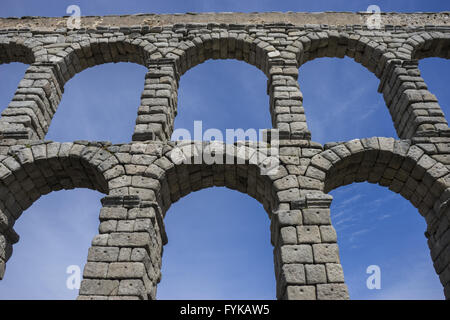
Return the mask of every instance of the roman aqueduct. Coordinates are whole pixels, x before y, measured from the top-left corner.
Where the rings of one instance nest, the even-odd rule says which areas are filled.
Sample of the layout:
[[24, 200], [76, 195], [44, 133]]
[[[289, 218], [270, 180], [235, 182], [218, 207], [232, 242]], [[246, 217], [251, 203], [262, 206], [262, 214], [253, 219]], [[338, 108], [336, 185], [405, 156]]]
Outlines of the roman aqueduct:
[[[450, 26], [449, 13], [382, 14], [382, 26], [376, 29], [368, 28], [365, 13], [290, 13], [232, 13], [82, 17], [80, 29], [66, 29], [67, 18], [0, 18], [0, 63], [21, 62], [29, 66], [12, 100], [2, 113], [0, 124], [0, 279], [4, 276], [7, 262], [19, 237], [14, 230], [15, 220], [41, 196], [60, 189], [89, 188], [104, 193], [100, 215], [99, 234], [93, 239], [84, 272], [78, 299], [154, 299], [159, 281], [163, 248], [168, 240], [164, 230], [164, 218], [172, 203], [191, 192], [214, 186], [224, 186], [248, 194], [263, 205], [271, 221], [271, 241], [274, 247], [274, 263], [278, 299], [349, 299], [339, 258], [336, 232], [330, 222], [330, 190], [350, 183], [366, 181], [384, 186], [408, 199], [428, 223], [426, 234], [434, 266], [443, 286], [446, 298], [450, 297], [450, 129], [436, 98], [427, 88], [418, 68], [418, 60], [427, 57], [450, 58]], [[243, 142], [230, 146], [215, 146], [215, 155], [235, 159], [233, 164], [195, 162], [196, 155], [209, 143], [198, 141], [170, 141], [177, 109], [177, 91], [179, 79], [185, 72], [208, 59], [238, 59], [253, 65], [266, 74], [273, 128], [267, 129], [267, 141], [256, 145]], [[376, 75], [383, 96], [400, 139], [376, 137], [322, 145], [311, 140], [302, 104], [302, 96], [297, 79], [299, 66], [317, 57], [350, 57]], [[63, 94], [65, 83], [86, 68], [110, 62], [128, 62], [140, 64], [148, 68], [133, 135], [128, 143], [116, 145], [106, 142], [86, 141], [60, 142], [46, 141], [45, 136]], [[261, 164], [254, 161], [256, 154], [276, 142], [279, 146], [280, 169], [274, 174], [263, 174]], [[174, 148], [192, 160], [190, 165], [172, 156]], [[273, 140], [275, 129], [280, 139]]]

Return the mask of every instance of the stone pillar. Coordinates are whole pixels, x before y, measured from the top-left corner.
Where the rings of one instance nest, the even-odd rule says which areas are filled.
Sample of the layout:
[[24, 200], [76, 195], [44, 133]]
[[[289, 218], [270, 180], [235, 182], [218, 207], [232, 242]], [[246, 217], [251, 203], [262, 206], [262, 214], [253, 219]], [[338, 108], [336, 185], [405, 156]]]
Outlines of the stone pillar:
[[432, 221], [427, 221], [427, 230], [425, 234], [428, 240], [428, 245], [430, 249], [431, 256], [433, 263], [435, 269], [443, 286], [446, 299], [450, 299], [450, 204], [448, 199], [440, 207], [436, 212], [439, 214], [435, 215], [437, 218]]
[[8, 210], [5, 206], [4, 200], [0, 200], [0, 263], [0, 280], [2, 280], [4, 276], [6, 268], [6, 263], [12, 255], [13, 248], [13, 244], [18, 243], [19, 237], [13, 228], [14, 223], [17, 218], [8, 213]]
[[306, 119], [302, 102], [303, 97], [300, 91], [298, 81], [298, 69], [296, 66], [272, 65], [269, 71], [269, 77], [267, 91], [270, 98], [270, 108], [272, 119], [272, 123], [273, 127], [279, 130], [279, 135], [280, 139], [310, 139], [310, 133], [307, 128]]
[[448, 127], [447, 122], [435, 96], [429, 92], [423, 78], [421, 78], [417, 60], [409, 60], [405, 61], [395, 60], [391, 60], [381, 76], [380, 83], [378, 90], [383, 95], [393, 120], [398, 136], [402, 139], [408, 139], [419, 136], [450, 136], [450, 130]]
[[0, 233], [0, 280], [3, 279], [5, 273], [6, 265], [7, 260], [9, 259], [12, 253], [12, 245], [10, 241], [5, 235]]
[[344, 278], [342, 267], [340, 263], [336, 232], [331, 224], [330, 213], [331, 196], [319, 192], [309, 193], [297, 200], [291, 201], [290, 210], [274, 212], [271, 225], [272, 237], [272, 242], [274, 246], [275, 271], [277, 283], [277, 298], [292, 300], [330, 300], [349, 299], [348, 291]]
[[0, 280], [2, 280], [4, 276], [6, 268], [6, 262], [8, 261], [12, 254], [13, 250], [13, 244], [17, 243], [19, 239], [19, 237], [15, 231], [11, 228], [4, 231], [0, 232]]
[[37, 140], [44, 139], [62, 96], [64, 89], [64, 82], [55, 64], [43, 62], [39, 62], [31, 65], [27, 70], [24, 77], [19, 84], [18, 88], [9, 106], [3, 111], [0, 120], [0, 139], [28, 139]]
[[179, 73], [173, 60], [167, 59], [162, 59], [149, 62], [149, 70], [146, 76], [144, 90], [141, 97], [141, 106], [139, 107], [134, 134], [133, 135], [133, 141], [141, 141], [150, 140], [165, 141], [169, 140], [173, 131], [174, 119], [177, 113], [177, 96], [179, 77]]
[[156, 288], [161, 278], [161, 266], [163, 245], [167, 242], [160, 209], [156, 203], [142, 200], [136, 196], [108, 196], [102, 199], [103, 206], [100, 212], [100, 221], [99, 234], [94, 238], [88, 254], [88, 260], [85, 266], [78, 299], [156, 299]]

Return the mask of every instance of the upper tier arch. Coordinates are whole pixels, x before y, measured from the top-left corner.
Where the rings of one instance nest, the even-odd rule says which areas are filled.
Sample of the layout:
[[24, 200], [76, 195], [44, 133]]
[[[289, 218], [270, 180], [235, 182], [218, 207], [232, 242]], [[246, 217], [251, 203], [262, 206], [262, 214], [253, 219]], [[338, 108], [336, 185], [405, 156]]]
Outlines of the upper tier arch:
[[243, 30], [239, 30], [235, 32], [223, 30], [220, 31], [197, 35], [191, 40], [187, 40], [183, 41], [174, 48], [165, 54], [164, 58], [175, 60], [181, 75], [190, 69], [203, 62], [210, 59], [234, 59], [246, 62], [258, 68], [268, 76], [270, 65], [269, 61], [271, 57], [276, 57], [280, 55], [279, 51], [275, 47], [269, 43], [251, 36]]
[[388, 60], [395, 57], [388, 49], [386, 44], [371, 37], [364, 36], [356, 33], [339, 32], [335, 30], [329, 31], [324, 31], [318, 32], [309, 32], [299, 38], [287, 50], [295, 52], [297, 61], [299, 67], [305, 63], [314, 59], [324, 57], [344, 58], [346, 56], [353, 59], [360, 64], [380, 78]]
[[39, 44], [32, 39], [20, 38], [14, 38], [0, 37], [0, 64], [16, 62], [19, 62], [30, 65], [36, 61], [35, 53], [33, 53], [37, 50], [32, 48], [38, 48]]
[[407, 39], [403, 45], [403, 49], [409, 54], [410, 59], [414, 60], [418, 58], [418, 60], [431, 57], [437, 57], [446, 59], [450, 59], [450, 38], [447, 33], [437, 32], [422, 32], [412, 36]]
[[128, 37], [107, 37], [101, 38], [87, 37], [83, 38], [79, 41], [69, 42], [63, 45], [55, 56], [48, 56], [48, 61], [54, 63], [61, 80], [60, 85], [63, 87], [67, 81], [82, 71], [88, 68], [103, 64], [110, 63], [126, 62], [135, 63], [147, 67], [147, 62], [151, 56], [157, 49], [157, 47], [144, 39]]
[[448, 288], [448, 270], [450, 259], [447, 253], [450, 240], [447, 232], [450, 219], [449, 201], [450, 197], [450, 190], [447, 185], [450, 178], [450, 172], [447, 167], [427, 154], [426, 150], [428, 146], [424, 144], [413, 144], [408, 140], [398, 140], [378, 137], [380, 138], [357, 139], [335, 145], [313, 157], [311, 161], [311, 166], [324, 172], [324, 191], [328, 192], [338, 187], [352, 183], [365, 181], [387, 187], [394, 192], [399, 193], [416, 207], [427, 223], [426, 235], [435, 269], [440, 278], [444, 288]]

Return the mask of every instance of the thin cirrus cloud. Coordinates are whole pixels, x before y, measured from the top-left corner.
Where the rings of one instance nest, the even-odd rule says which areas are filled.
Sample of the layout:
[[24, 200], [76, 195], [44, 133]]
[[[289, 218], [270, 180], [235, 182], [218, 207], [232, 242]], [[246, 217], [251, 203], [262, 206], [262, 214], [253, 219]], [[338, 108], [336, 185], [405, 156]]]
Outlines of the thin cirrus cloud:
[[304, 106], [309, 128], [314, 140], [323, 143], [375, 136], [397, 137], [389, 114], [382, 97], [377, 91], [378, 83], [377, 78], [361, 65], [349, 58], [340, 59], [336, 58], [320, 58], [306, 63], [299, 69], [299, 82], [304, 98]]

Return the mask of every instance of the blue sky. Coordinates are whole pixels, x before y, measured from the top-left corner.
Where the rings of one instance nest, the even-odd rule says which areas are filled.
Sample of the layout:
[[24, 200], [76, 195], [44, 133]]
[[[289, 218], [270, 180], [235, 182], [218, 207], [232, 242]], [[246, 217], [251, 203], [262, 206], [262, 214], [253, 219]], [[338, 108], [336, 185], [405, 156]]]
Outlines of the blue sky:
[[276, 1], [272, 0], [249, 0], [245, 1], [229, 0], [201, 0], [181, 1], [155, 0], [151, 1], [131, 0], [99, 0], [95, 1], [89, 0], [70, 1], [52, 0], [35, 1], [19, 0], [12, 1], [4, 0], [2, 4], [0, 15], [4, 17], [13, 16], [58, 16], [65, 15], [65, 11], [68, 5], [75, 4], [81, 7], [82, 15], [134, 14], [139, 13], [174, 13], [197, 12], [217, 12], [221, 11], [236, 12], [283, 11], [317, 12], [330, 11], [365, 11], [369, 5], [377, 5], [385, 12], [393, 11], [410, 12], [421, 11], [425, 12], [438, 11], [448, 11], [448, 4], [444, 1], [440, 0], [418, 1], [420, 0], [406, 1], [384, 0], [385, 1], [357, 0], [336, 1], [326, 0], [307, 1], [301, 0]]
[[[211, 188], [189, 194], [170, 207], [165, 220], [169, 241], [163, 256], [163, 278], [158, 290], [158, 299], [275, 299], [275, 287], [272, 248], [270, 244], [269, 220], [260, 203], [244, 194], [223, 188]], [[361, 182], [333, 190], [332, 220], [337, 230], [343, 268], [352, 299], [443, 299], [442, 288], [432, 266], [424, 233], [426, 226], [418, 212], [407, 200], [383, 187]], [[101, 194], [95, 191], [80, 189], [50, 193], [38, 200], [17, 222], [15, 228], [21, 237], [7, 266], [6, 276], [0, 283], [0, 299], [73, 299], [78, 291], [66, 289], [66, 268], [70, 265], [84, 266], [91, 239], [97, 233]], [[340, 59], [321, 58], [307, 63], [300, 68], [299, 83], [304, 96], [304, 105], [313, 140], [323, 143], [375, 136], [397, 137], [382, 96], [377, 93], [378, 79], [350, 58]], [[121, 63], [102, 65], [83, 71], [67, 83], [62, 101], [51, 125], [47, 138], [54, 141], [93, 140], [109, 140], [115, 143], [128, 142], [131, 137], [146, 69], [138, 65]], [[233, 60], [210, 60], [192, 69], [181, 77], [179, 95], [179, 113], [175, 122], [176, 128], [192, 129], [194, 120], [203, 120], [203, 128], [268, 128], [270, 121], [265, 75], [255, 67]], [[446, 1], [207, 1], [17, 1], [2, 1], [0, 13], [2, 17], [31, 15], [62, 16], [69, 4], [79, 4], [83, 15], [123, 14], [144, 12], [163, 13], [225, 11], [364, 11], [370, 3], [379, 5], [383, 11], [444, 11], [450, 9]], [[440, 59], [426, 59], [420, 62], [420, 68], [431, 92], [436, 94], [445, 113], [449, 113], [450, 94], [447, 88], [450, 80], [450, 62]], [[0, 66], [0, 110], [6, 107], [26, 69], [25, 65], [14, 63]], [[374, 264], [380, 266], [382, 274], [382, 290], [367, 290], [366, 285], [366, 267]]]

